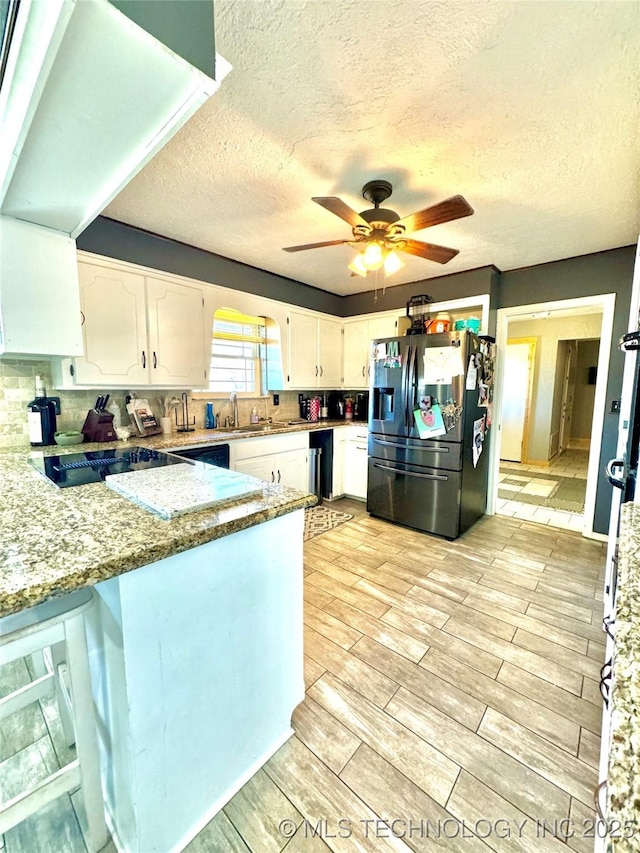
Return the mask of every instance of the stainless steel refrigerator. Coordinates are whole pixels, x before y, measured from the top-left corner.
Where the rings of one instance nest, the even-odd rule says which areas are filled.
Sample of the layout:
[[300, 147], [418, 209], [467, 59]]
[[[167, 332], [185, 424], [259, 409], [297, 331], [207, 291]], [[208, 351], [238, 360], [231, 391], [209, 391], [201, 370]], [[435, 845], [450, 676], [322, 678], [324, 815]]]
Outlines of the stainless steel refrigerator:
[[494, 346], [491, 339], [480, 338], [468, 330], [447, 333], [389, 338], [373, 341], [369, 417], [367, 510], [374, 516], [454, 540], [484, 514], [486, 506], [488, 466], [488, 432], [491, 421]]

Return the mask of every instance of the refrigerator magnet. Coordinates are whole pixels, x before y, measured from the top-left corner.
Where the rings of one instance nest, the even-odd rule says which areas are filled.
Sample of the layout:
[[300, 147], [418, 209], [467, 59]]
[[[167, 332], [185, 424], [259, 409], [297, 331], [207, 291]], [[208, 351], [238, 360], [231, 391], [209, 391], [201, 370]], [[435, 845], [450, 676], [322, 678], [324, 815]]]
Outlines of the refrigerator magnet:
[[439, 405], [436, 404], [427, 409], [416, 408], [413, 413], [418, 434], [421, 439], [432, 438], [445, 434], [446, 432], [442, 415]]
[[478, 407], [487, 407], [488, 403], [488, 386], [480, 382], [479, 388]]
[[477, 386], [477, 378], [478, 370], [476, 358], [475, 354], [470, 354], [466, 377], [466, 390], [474, 390]]

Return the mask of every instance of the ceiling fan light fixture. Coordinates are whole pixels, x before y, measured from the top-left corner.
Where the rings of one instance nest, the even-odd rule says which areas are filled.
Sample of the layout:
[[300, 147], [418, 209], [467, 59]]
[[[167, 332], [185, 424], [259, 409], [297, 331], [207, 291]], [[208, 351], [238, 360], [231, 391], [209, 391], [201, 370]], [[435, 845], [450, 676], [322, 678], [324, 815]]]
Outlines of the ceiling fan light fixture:
[[351, 264], [348, 265], [348, 268], [354, 273], [363, 277], [366, 277], [368, 271], [363, 262], [362, 254], [358, 254], [354, 259]]
[[385, 276], [391, 275], [399, 271], [405, 264], [395, 250], [390, 250], [387, 254], [384, 260], [384, 268]]
[[376, 270], [381, 268], [384, 263], [384, 255], [382, 247], [378, 242], [373, 241], [369, 242], [361, 256], [364, 267], [368, 270]]

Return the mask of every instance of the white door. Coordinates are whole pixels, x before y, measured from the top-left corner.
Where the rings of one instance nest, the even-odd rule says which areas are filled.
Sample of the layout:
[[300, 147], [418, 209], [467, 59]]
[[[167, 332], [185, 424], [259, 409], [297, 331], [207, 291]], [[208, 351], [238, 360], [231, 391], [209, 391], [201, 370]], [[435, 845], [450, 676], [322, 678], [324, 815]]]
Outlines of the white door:
[[530, 343], [507, 343], [504, 371], [504, 397], [502, 407], [502, 422], [500, 452], [500, 458], [504, 460], [522, 462], [522, 456], [526, 415], [530, 382]]
[[576, 352], [576, 341], [571, 341], [567, 343], [563, 379], [563, 392], [559, 441], [559, 452], [561, 453], [568, 448], [571, 437], [571, 426], [574, 400], [575, 396]]
[[343, 358], [344, 364], [343, 369], [344, 387], [349, 389], [364, 388], [368, 387], [367, 369], [369, 358], [369, 335], [368, 330], [369, 324], [367, 320], [344, 323]]
[[239, 460], [233, 464], [233, 470], [237, 472], [255, 477], [269, 483], [274, 482], [275, 477], [274, 470], [274, 458], [270, 456], [259, 457]]
[[308, 492], [309, 476], [309, 470], [308, 453], [304, 450], [292, 450], [277, 454], [274, 458], [274, 466], [275, 482], [289, 487], [298, 489], [304, 492]]
[[147, 281], [147, 301], [151, 374], [151, 383], [158, 385], [175, 385], [191, 388], [203, 387], [205, 383], [205, 357], [203, 337], [204, 319], [203, 295], [199, 289], [155, 278], [149, 277]]
[[147, 340], [144, 276], [80, 262], [78, 266], [83, 323], [82, 329], [84, 349], [84, 356], [75, 358], [75, 383], [82, 385], [145, 385], [149, 383], [149, 356]]
[[291, 311], [289, 317], [289, 361], [290, 367], [289, 388], [309, 389], [317, 387], [319, 378], [318, 351], [318, 319], [310, 315]]
[[341, 386], [342, 378], [342, 322], [320, 318], [318, 321], [319, 337], [319, 388], [335, 389]]

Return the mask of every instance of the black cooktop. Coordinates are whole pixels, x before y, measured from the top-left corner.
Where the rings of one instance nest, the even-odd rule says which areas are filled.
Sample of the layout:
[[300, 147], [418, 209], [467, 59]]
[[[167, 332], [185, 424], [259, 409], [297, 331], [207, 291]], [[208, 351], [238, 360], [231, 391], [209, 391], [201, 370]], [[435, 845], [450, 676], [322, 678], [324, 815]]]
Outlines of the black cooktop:
[[154, 468], [175, 464], [189, 464], [187, 460], [177, 458], [156, 450], [135, 446], [125, 449], [92, 451], [83, 453], [74, 453], [43, 457], [39, 456], [29, 456], [29, 462], [42, 474], [58, 487], [63, 488], [104, 481], [107, 475]]

